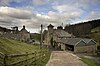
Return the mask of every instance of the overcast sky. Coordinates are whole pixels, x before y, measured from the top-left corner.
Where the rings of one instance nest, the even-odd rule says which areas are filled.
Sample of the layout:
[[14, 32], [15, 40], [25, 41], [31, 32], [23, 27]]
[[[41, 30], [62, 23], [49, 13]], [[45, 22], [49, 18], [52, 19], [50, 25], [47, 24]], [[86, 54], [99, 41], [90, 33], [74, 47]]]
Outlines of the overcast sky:
[[51, 24], [55, 25], [53, 26], [58, 26], [63, 24], [64, 27], [65, 25], [70, 23], [72, 24], [80, 22], [88, 21], [89, 20], [100, 19], [100, 0], [0, 0], [0, 26], [6, 27], [9, 28], [13, 26], [18, 26], [20, 30], [20, 27], [21, 29], [23, 25], [25, 25], [28, 31], [33, 32], [39, 32], [40, 28], [40, 25], [43, 24], [44, 28], [48, 25]]

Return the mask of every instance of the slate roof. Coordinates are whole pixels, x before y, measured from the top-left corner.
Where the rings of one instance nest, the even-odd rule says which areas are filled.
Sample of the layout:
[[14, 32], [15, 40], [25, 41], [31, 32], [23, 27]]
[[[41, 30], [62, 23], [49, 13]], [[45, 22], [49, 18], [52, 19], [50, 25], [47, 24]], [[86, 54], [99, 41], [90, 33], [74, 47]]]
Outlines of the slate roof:
[[11, 30], [4, 27], [1, 27], [0, 25], [0, 31], [5, 31], [3, 32], [11, 31]]
[[57, 39], [56, 42], [65, 43], [63, 44], [73, 45], [73, 46], [77, 44], [78, 42], [82, 41], [87, 45], [92, 45], [87, 43], [89, 43], [89, 41], [93, 40], [91, 39], [87, 39], [83, 38], [85, 39], [81, 38], [67, 38], [65, 39]]
[[54, 27], [54, 26], [50, 24], [50, 25], [46, 27]]
[[93, 39], [82, 39], [87, 43]]
[[25, 26], [23, 26], [23, 27], [20, 31], [20, 32], [29, 33], [25, 28]]
[[21, 29], [20, 33], [21, 32], [23, 32], [27, 33], [29, 32], [25, 29]]
[[79, 38], [68, 38], [64, 39], [58, 39], [57, 42], [58, 42], [70, 45], [74, 45], [78, 43], [79, 41], [83, 41]]
[[57, 30], [59, 29], [55, 30], [54, 29], [54, 33], [59, 37], [64, 37], [62, 38], [67, 37], [72, 37], [70, 36], [72, 35], [67, 32], [63, 30]]

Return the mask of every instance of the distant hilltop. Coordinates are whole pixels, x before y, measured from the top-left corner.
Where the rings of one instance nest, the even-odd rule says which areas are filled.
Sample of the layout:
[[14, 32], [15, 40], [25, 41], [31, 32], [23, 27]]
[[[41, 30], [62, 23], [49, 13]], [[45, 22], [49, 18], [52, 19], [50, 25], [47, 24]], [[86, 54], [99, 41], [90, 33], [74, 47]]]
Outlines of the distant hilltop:
[[67, 25], [65, 26], [64, 30], [78, 37], [78, 36], [87, 34], [91, 33], [91, 29], [95, 28], [96, 27], [100, 26], [100, 19], [96, 19], [98, 20], [94, 20], [86, 22], [78, 23], [79, 24]]

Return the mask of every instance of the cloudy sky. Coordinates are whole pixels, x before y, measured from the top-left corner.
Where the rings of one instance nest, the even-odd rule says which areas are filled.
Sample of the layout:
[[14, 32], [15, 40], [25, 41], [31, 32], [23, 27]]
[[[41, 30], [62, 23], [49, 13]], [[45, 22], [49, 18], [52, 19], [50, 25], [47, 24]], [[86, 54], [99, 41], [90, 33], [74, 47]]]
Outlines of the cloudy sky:
[[19, 29], [24, 25], [25, 25], [28, 31], [33, 32], [39, 32], [40, 28], [40, 25], [43, 24], [44, 28], [48, 25], [51, 24], [55, 25], [53, 26], [58, 26], [63, 24], [64, 27], [65, 25], [71, 23], [69, 24], [73, 24], [75, 23], [87, 21], [89, 20], [100, 19], [100, 0], [0, 0], [0, 26], [6, 27], [9, 28], [13, 26], [18, 26], [19, 28]]

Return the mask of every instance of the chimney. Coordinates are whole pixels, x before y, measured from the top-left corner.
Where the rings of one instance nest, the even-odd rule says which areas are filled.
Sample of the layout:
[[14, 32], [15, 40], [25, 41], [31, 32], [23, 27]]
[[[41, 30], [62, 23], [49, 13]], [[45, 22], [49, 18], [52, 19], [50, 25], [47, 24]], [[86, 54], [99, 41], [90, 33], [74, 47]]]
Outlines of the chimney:
[[64, 28], [62, 26], [58, 26], [57, 29], [62, 30]]
[[23, 29], [25, 29], [25, 25], [23, 25]]

